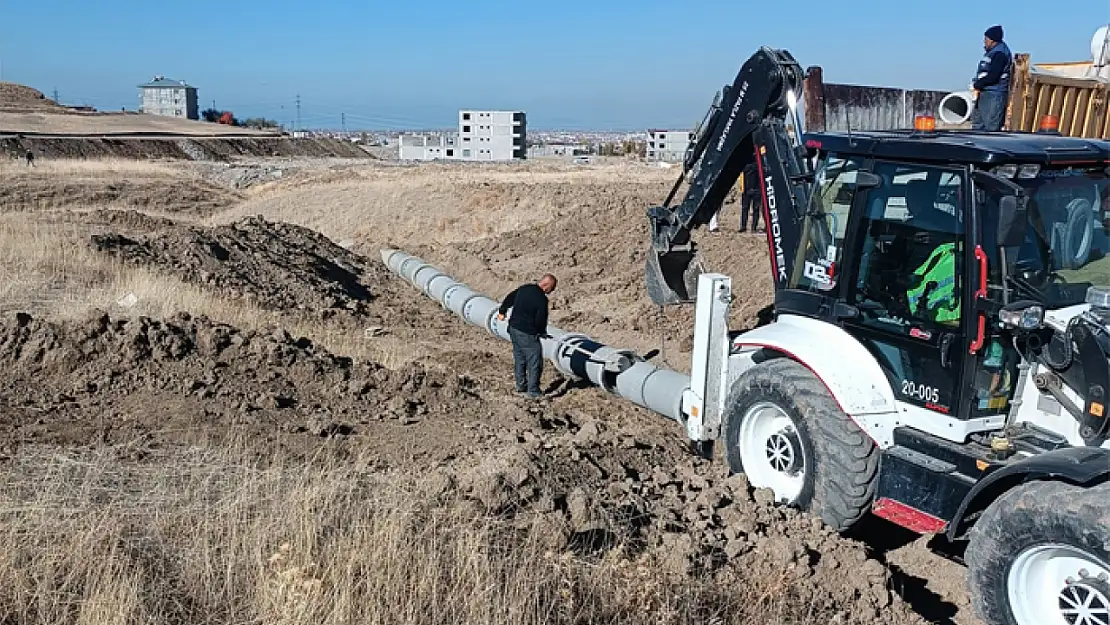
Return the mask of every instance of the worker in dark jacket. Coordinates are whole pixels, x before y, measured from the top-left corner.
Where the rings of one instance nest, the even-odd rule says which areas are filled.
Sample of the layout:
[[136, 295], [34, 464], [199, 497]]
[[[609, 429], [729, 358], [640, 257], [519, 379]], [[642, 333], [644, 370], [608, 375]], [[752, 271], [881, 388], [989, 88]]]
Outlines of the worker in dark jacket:
[[506, 296], [499, 309], [497, 318], [503, 321], [507, 312], [512, 309], [508, 324], [508, 330], [513, 348], [515, 385], [517, 393], [526, 393], [531, 398], [538, 398], [542, 396], [539, 386], [543, 368], [543, 353], [540, 338], [548, 336], [546, 332], [549, 306], [547, 295], [554, 291], [557, 280], [552, 274], [545, 274], [538, 282], [522, 285]]
[[761, 187], [758, 178], [756, 164], [750, 163], [743, 169], [743, 185], [740, 226], [740, 232], [746, 232], [749, 210], [751, 215], [753, 232], [757, 231], [757, 226], [762, 205], [758, 200]]
[[984, 42], [985, 54], [979, 63], [976, 77], [972, 84], [973, 91], [976, 95], [976, 103], [971, 118], [973, 130], [998, 131], [1003, 127], [1009, 94], [1013, 56], [1003, 38], [1003, 28], [999, 25], [993, 25], [984, 32]]

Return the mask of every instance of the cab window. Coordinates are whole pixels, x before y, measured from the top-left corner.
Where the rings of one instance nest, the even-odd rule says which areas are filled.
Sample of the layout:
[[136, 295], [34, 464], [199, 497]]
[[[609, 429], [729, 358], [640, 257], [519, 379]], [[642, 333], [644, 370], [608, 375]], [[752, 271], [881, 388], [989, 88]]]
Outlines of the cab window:
[[964, 223], [961, 209], [965, 184], [961, 171], [946, 168], [885, 162], [876, 162], [873, 170], [882, 183], [868, 193], [857, 251], [860, 265], [854, 285], [850, 290], [849, 301], [860, 309], [863, 323], [886, 331], [908, 335], [925, 327], [954, 328], [960, 326], [964, 256]]
[[831, 291], [837, 284], [851, 207], [856, 194], [856, 176], [861, 166], [861, 161], [854, 158], [843, 158], [831, 153], [815, 171], [815, 183], [809, 210], [804, 223], [800, 247], [801, 263], [796, 264], [791, 288], [824, 292]]

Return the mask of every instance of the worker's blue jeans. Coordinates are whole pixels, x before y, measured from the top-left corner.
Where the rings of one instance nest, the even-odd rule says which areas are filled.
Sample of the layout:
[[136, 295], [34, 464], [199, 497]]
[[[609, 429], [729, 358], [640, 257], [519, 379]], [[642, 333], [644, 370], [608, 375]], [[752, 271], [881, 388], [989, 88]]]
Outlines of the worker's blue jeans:
[[976, 130], [991, 131], [1000, 131], [1004, 123], [1007, 100], [1007, 93], [999, 91], [984, 91], [980, 92], [971, 116], [972, 128]]
[[543, 367], [543, 357], [542, 346], [539, 336], [524, 333], [512, 327], [508, 328], [513, 350], [515, 383], [517, 392], [526, 392], [533, 396], [540, 396], [540, 391], [539, 385]]

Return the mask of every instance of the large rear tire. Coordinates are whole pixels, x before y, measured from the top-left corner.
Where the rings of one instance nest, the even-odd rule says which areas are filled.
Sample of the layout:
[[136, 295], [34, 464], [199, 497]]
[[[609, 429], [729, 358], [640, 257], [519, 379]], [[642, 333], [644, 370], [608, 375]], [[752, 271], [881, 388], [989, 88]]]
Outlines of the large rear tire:
[[810, 370], [793, 360], [783, 357], [758, 364], [741, 375], [730, 390], [724, 417], [725, 454], [731, 472], [745, 473], [753, 487], [771, 489], [779, 502], [810, 512], [838, 531], [846, 531], [867, 513], [874, 496], [879, 458], [878, 448], [840, 408], [821, 381]]
[[1018, 486], [995, 501], [972, 528], [965, 558], [968, 565], [968, 585], [972, 604], [978, 615], [987, 625], [1103, 625], [1110, 622], [1110, 484], [1085, 488], [1054, 481], [1033, 481]]

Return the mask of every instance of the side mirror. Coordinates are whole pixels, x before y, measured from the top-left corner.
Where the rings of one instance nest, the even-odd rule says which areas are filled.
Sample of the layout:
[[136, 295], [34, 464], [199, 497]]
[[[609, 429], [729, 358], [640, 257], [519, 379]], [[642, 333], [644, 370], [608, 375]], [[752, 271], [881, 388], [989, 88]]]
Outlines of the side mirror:
[[1020, 246], [1024, 240], [1028, 223], [1027, 208], [1027, 198], [1013, 195], [1005, 195], [999, 199], [999, 220], [997, 226], [997, 241], [999, 246], [1006, 248]]
[[[987, 171], [978, 170], [973, 172], [973, 178], [978, 190], [995, 194], [999, 197], [999, 216], [996, 233], [996, 242], [999, 247], [1016, 247], [1023, 243], [1028, 222], [1027, 209], [1027, 196], [1024, 189], [1012, 181]], [[982, 203], [984, 196], [977, 192], [978, 201]]]
[[857, 189], [868, 189], [877, 187], [881, 185], [882, 181], [881, 177], [872, 172], [866, 171], [857, 171], [856, 176], [855, 185]]

